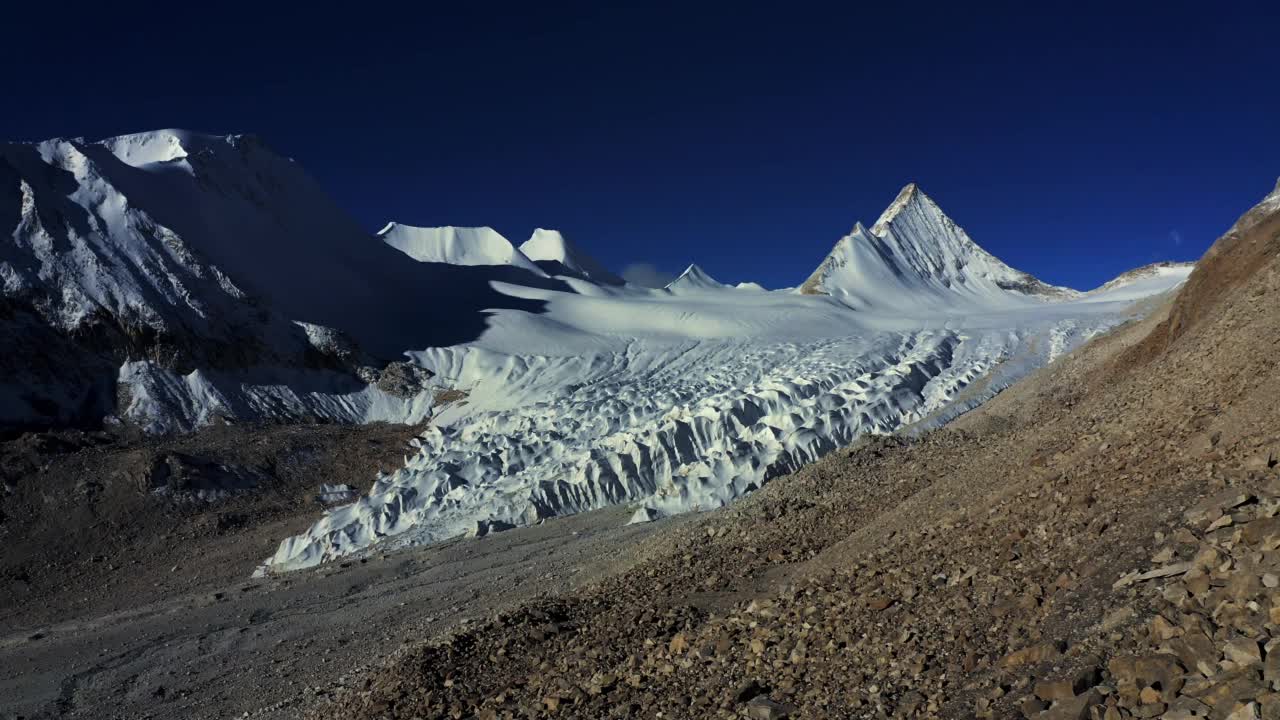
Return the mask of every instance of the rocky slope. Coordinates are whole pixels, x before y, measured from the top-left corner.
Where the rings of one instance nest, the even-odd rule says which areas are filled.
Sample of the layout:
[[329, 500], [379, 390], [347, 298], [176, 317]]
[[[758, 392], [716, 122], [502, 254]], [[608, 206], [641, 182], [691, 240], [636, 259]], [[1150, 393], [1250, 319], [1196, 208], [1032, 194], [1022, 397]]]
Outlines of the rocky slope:
[[401, 461], [419, 427], [384, 423], [360, 425], [249, 424], [208, 426], [193, 433], [167, 437], [74, 430], [30, 433], [0, 443], [0, 601], [0, 625], [20, 615], [26, 624], [67, 620], [111, 594], [125, 607], [172, 596], [208, 582], [243, 580], [280, 534], [298, 530], [319, 510], [365, 489], [371, 478]]
[[319, 717], [411, 718], [620, 717], [840, 717], [1249, 718], [1276, 716], [1274, 639], [1280, 635], [1271, 607], [1280, 603], [1275, 567], [1280, 412], [1274, 401], [1280, 320], [1280, 195], [1274, 192], [1215, 244], [1183, 290], [1161, 312], [1087, 345], [954, 423], [914, 441], [896, 438], [864, 440], [639, 549], [637, 567], [581, 591], [545, 599], [398, 655], [384, 669], [348, 688]]

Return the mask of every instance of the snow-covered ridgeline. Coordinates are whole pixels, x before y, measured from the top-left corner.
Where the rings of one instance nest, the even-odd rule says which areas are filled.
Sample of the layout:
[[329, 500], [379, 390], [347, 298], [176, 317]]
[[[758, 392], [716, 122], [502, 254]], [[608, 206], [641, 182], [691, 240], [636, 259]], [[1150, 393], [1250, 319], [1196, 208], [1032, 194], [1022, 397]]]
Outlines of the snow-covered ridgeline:
[[808, 294], [828, 294], [855, 308], [865, 310], [945, 310], [963, 306], [1009, 306], [1047, 300], [1062, 300], [1078, 296], [1076, 291], [1043, 283], [1027, 273], [1012, 268], [981, 248], [915, 184], [906, 185], [869, 231], [860, 223], [836, 245], [799, 291]]
[[621, 502], [637, 503], [637, 517], [715, 507], [862, 434], [949, 417], [1130, 314], [1133, 303], [1176, 285], [1190, 268], [1172, 267], [1133, 273], [1086, 295], [1047, 285], [989, 255], [914, 185], [906, 187], [869, 231], [861, 225], [840, 241], [798, 292], [721, 284], [695, 265], [661, 291], [624, 284], [556, 231], [538, 230], [518, 248], [490, 228], [418, 228], [392, 223], [376, 238], [354, 224], [297, 165], [250, 137], [159, 131], [89, 143], [79, 140], [0, 145], [0, 223], [16, 229], [0, 248], [0, 371], [0, 425], [91, 422], [113, 411], [157, 432], [190, 429], [220, 417], [413, 421], [427, 417], [436, 386], [467, 390], [468, 402], [442, 409], [404, 468], [378, 481], [370, 495], [330, 513], [306, 534], [286, 541], [270, 562], [274, 569], [300, 567], [365, 548], [387, 536], [399, 543], [425, 542], [501, 523], [516, 524]]

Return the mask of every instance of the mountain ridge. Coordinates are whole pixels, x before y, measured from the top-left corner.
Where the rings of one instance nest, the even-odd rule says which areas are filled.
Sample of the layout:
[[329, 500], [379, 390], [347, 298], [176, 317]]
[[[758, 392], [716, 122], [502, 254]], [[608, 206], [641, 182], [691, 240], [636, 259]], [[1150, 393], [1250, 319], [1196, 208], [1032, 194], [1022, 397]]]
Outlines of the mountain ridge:
[[519, 249], [549, 275], [569, 275], [600, 284], [613, 286], [625, 284], [623, 280], [570, 241], [558, 230], [536, 228], [529, 239], [520, 245]]
[[884, 307], [884, 297], [918, 295], [926, 306], [945, 306], [949, 304], [1005, 304], [1016, 299], [1066, 299], [1080, 295], [1076, 290], [1046, 284], [1029, 274], [1012, 268], [978, 245], [914, 182], [904, 186], [869, 230], [859, 222], [839, 242], [797, 291], [803, 294], [830, 294], [857, 309]]
[[[0, 245], [0, 336], [11, 347], [0, 383], [0, 425], [94, 424], [119, 416], [157, 431], [181, 431], [222, 418], [320, 417], [343, 422], [412, 421], [426, 413], [430, 395], [421, 385], [426, 369], [409, 372], [419, 385], [389, 382], [401, 396], [379, 389], [383, 373], [405, 378], [406, 353], [470, 343], [500, 325], [544, 313], [549, 303], [564, 296], [599, 298], [583, 319], [603, 305], [645, 299], [557, 231], [539, 229], [518, 248], [491, 228], [417, 228], [392, 222], [378, 236], [359, 227], [294, 160], [278, 155], [254, 134], [220, 135], [165, 128], [89, 142], [79, 138], [0, 144], [0, 224], [14, 229]], [[906, 269], [945, 270], [926, 246], [935, 231], [959, 246], [966, 236], [914, 185], [909, 185], [877, 222], [883, 237], [857, 224], [858, 244], [843, 238], [843, 266], [857, 266], [859, 248], [875, 248]], [[689, 319], [713, 314], [717, 337], [738, 332], [741, 303], [775, 303], [773, 293], [724, 295], [725, 313], [704, 302], [696, 313], [650, 303], [633, 327], [698, 336]], [[931, 306], [946, 309], [953, 298], [934, 286], [899, 282], [875, 287], [872, 300], [921, 292]], [[727, 287], [694, 265], [669, 286], [668, 295]], [[858, 299], [865, 289], [832, 274], [833, 295], [853, 308], [876, 306]], [[893, 258], [894, 247], [915, 247], [914, 255]], [[840, 269], [830, 255], [822, 268]], [[964, 258], [987, 258], [978, 248]]]

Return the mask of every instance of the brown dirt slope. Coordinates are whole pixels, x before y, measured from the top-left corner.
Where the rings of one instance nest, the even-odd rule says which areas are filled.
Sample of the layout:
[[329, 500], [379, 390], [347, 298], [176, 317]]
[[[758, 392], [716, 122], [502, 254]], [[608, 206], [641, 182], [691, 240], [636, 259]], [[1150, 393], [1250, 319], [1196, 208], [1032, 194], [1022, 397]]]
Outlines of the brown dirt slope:
[[[400, 654], [317, 714], [329, 718], [703, 718], [1023, 717], [1063, 718], [1188, 717], [1242, 718], [1280, 711], [1270, 683], [1280, 681], [1280, 580], [1256, 569], [1280, 564], [1280, 487], [1276, 487], [1280, 446], [1280, 269], [1280, 193], [1245, 217], [1217, 244], [1178, 297], [1146, 321], [1126, 326], [1017, 385], [950, 426], [919, 439], [871, 438], [644, 545], [640, 564], [587, 588], [537, 602]], [[1251, 501], [1225, 500], [1184, 518], [1187, 509], [1224, 488]], [[1277, 526], [1275, 533], [1237, 531], [1236, 522]]]
[[280, 539], [303, 529], [321, 512], [315, 496], [321, 484], [347, 484], [364, 491], [379, 472], [399, 465], [417, 428], [399, 425], [246, 424], [210, 426], [188, 435], [163, 438], [71, 430], [23, 434], [0, 443], [0, 547], [0, 623], [10, 628], [28, 628], [89, 613], [99, 614], [247, 578], [257, 563], [273, 552]]

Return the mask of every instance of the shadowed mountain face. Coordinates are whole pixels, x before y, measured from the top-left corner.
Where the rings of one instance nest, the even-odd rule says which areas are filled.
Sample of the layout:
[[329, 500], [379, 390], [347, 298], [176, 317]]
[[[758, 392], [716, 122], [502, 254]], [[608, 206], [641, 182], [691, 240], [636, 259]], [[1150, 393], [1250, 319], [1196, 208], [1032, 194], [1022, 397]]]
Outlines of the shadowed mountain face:
[[[96, 422], [117, 403], [115, 382], [123, 362], [142, 361], [184, 377], [197, 370], [235, 374], [264, 367], [322, 371], [337, 395], [368, 384], [358, 368], [384, 366], [407, 350], [472, 341], [484, 330], [489, 307], [511, 307], [537, 313], [543, 303], [500, 295], [491, 285], [498, 280], [555, 289], [564, 285], [514, 267], [462, 267], [441, 263], [416, 263], [355, 225], [298, 166], [247, 136], [213, 137], [178, 131], [161, 131], [89, 143], [72, 139], [0, 146], [0, 226], [12, 229], [0, 246], [0, 334], [16, 352], [6, 354], [4, 388], [0, 395], [0, 426]], [[220, 392], [232, 392], [235, 378], [222, 377]]]

